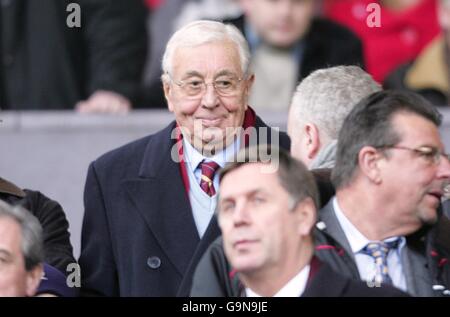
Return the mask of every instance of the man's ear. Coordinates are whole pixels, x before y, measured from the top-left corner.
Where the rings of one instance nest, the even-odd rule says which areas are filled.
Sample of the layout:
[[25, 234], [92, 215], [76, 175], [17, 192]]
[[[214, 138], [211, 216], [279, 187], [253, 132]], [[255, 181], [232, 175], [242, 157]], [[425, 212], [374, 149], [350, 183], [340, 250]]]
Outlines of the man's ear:
[[307, 123], [304, 127], [305, 137], [304, 142], [306, 143], [305, 145], [305, 149], [307, 149], [307, 154], [306, 152], [307, 158], [311, 160], [315, 158], [318, 153], [320, 149], [321, 143], [319, 131], [316, 125], [312, 123]]
[[316, 213], [317, 213], [315, 205], [313, 200], [309, 197], [299, 203], [296, 207], [294, 212], [296, 213], [298, 222], [297, 221], [298, 227], [298, 234], [301, 236], [306, 236], [310, 235], [312, 229], [316, 222]]
[[249, 97], [255, 80], [255, 76], [256, 75], [252, 74], [246, 79], [246, 90], [245, 92], [247, 97]]
[[170, 100], [171, 86], [168, 82], [164, 81], [163, 82], [163, 88], [166, 101], [168, 106], [168, 109], [171, 113], [172, 112], [174, 111], [173, 106]]
[[35, 267], [30, 271], [25, 274], [27, 274], [26, 279], [26, 294], [29, 298], [30, 297], [34, 296], [37, 290], [43, 276], [43, 266], [40, 264]]
[[367, 178], [373, 182], [377, 183], [381, 182], [380, 164], [380, 160], [382, 156], [378, 150], [373, 147], [369, 146], [365, 146], [359, 151], [358, 158], [358, 166], [360, 170]]

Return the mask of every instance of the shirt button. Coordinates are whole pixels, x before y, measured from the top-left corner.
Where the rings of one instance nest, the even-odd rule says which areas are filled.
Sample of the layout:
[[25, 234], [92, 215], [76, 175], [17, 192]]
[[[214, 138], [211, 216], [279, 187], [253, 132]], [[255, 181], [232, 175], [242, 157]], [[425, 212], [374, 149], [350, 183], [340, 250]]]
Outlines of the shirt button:
[[161, 263], [161, 261], [159, 257], [155, 256], [152, 256], [147, 259], [147, 265], [152, 269], [158, 269], [160, 267]]

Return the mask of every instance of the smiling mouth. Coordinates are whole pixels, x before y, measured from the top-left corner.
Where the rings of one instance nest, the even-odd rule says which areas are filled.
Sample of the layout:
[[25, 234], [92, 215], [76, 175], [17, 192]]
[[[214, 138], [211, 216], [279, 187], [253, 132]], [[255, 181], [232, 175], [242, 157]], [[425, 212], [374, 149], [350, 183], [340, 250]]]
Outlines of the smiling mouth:
[[219, 126], [222, 120], [222, 118], [218, 117], [216, 118], [197, 118], [196, 120], [200, 121], [203, 127], [215, 127]]

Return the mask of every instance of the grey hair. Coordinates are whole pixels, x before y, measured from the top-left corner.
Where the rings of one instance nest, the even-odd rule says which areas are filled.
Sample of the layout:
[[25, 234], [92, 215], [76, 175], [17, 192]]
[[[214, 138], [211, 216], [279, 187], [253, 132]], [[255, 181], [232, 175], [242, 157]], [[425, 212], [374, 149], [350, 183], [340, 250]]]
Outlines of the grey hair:
[[[302, 162], [295, 159], [286, 151], [275, 146], [265, 145], [259, 145], [242, 149], [239, 151], [235, 160], [226, 164], [224, 168], [219, 171], [219, 182], [221, 183], [224, 177], [232, 171], [246, 164], [255, 163], [274, 164], [278, 167], [277, 174], [280, 184], [289, 194], [289, 210], [296, 208], [297, 204], [310, 197], [317, 209], [320, 205], [320, 200], [317, 185], [313, 175]], [[267, 153], [271, 160], [268, 161]]]
[[174, 33], [168, 42], [162, 60], [162, 68], [163, 74], [161, 78], [163, 82], [169, 82], [168, 74], [172, 74], [173, 68], [173, 57], [176, 50], [181, 47], [195, 47], [204, 44], [214, 42], [230, 41], [235, 44], [240, 57], [241, 69], [243, 74], [246, 76], [249, 70], [250, 58], [250, 52], [248, 44], [241, 32], [234, 26], [215, 21], [201, 20], [189, 23]]
[[297, 123], [303, 123], [311, 122], [317, 125], [321, 135], [333, 140], [337, 139], [340, 130], [345, 118], [351, 110], [360, 100], [369, 95], [382, 89], [380, 85], [367, 73], [358, 66], [338, 66], [325, 69], [316, 70], [307, 77], [298, 85], [293, 97], [291, 104], [291, 110]]
[[24, 208], [20, 206], [12, 206], [0, 199], [0, 218], [9, 218], [16, 222], [21, 227], [21, 248], [24, 259], [26, 271], [30, 271], [43, 262], [44, 256], [42, 234], [42, 228], [37, 218]]

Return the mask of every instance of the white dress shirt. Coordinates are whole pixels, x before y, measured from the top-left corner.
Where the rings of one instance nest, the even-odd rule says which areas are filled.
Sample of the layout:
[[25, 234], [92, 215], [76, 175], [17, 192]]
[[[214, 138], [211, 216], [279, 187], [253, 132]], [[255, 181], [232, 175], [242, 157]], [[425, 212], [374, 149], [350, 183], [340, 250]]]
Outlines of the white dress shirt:
[[[190, 143], [183, 139], [184, 162], [189, 180], [189, 185], [190, 189], [189, 194], [189, 198], [195, 224], [200, 238], [202, 238], [208, 226], [217, 206], [217, 195], [210, 197], [200, 187], [202, 171], [199, 165], [204, 160], [207, 162], [213, 161], [218, 164], [220, 168], [224, 167], [226, 163], [234, 158], [239, 149], [240, 142], [239, 137], [234, 143], [230, 144], [227, 148], [211, 157], [205, 157], [193, 147]], [[218, 173], [215, 173], [213, 180], [214, 187], [217, 194], [219, 187]]]
[[[310, 269], [310, 265], [307, 265], [295, 276], [276, 293], [273, 297], [300, 297], [305, 290], [308, 280]], [[245, 292], [247, 297], [262, 297], [262, 296], [253, 291], [249, 288], [245, 288]]]
[[[363, 250], [369, 242], [374, 242], [366, 238], [350, 221], [345, 215], [339, 205], [336, 196], [333, 199], [333, 207], [337, 218], [341, 227], [344, 232], [353, 253], [359, 272], [361, 279], [365, 281], [372, 281], [376, 273], [376, 267], [373, 257], [363, 252]], [[397, 249], [389, 251], [387, 258], [388, 271], [394, 286], [404, 291], [407, 291], [406, 279], [403, 270], [401, 259], [401, 253], [406, 243], [406, 239], [403, 237], [392, 237], [383, 241], [389, 242], [400, 238]]]

